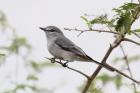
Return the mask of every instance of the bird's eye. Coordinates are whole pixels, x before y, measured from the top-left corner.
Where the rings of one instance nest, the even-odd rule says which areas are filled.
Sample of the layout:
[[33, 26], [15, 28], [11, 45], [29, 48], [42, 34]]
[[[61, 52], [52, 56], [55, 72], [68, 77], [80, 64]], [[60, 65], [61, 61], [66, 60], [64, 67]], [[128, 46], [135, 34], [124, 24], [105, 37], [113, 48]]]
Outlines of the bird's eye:
[[51, 32], [52, 32], [56, 31], [53, 29], [48, 30]]
[[54, 32], [56, 30], [54, 29], [50, 28], [46, 30], [49, 32]]

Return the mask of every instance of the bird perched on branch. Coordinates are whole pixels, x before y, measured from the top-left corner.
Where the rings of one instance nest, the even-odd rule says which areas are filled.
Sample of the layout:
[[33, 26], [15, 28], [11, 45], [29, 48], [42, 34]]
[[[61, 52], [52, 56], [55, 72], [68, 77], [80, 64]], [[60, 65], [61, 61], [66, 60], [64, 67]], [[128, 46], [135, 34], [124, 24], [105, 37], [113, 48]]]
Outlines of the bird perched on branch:
[[110, 65], [100, 63], [97, 61], [88, 56], [84, 51], [70, 40], [66, 37], [65, 36], [63, 33], [58, 27], [54, 26], [49, 26], [45, 27], [41, 27], [39, 28], [45, 32], [47, 38], [47, 42], [48, 50], [54, 57], [54, 58], [66, 61], [66, 63], [69, 62], [76, 61], [91, 62], [95, 63], [101, 66], [106, 68], [107, 69], [111, 71], [113, 71], [112, 67], [108, 66]]

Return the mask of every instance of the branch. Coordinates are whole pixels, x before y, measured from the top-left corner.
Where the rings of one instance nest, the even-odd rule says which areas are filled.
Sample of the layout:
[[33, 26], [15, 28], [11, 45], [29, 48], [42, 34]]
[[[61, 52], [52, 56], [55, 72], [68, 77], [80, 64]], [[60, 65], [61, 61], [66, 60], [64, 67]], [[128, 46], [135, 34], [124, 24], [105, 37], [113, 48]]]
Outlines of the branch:
[[[101, 62], [101, 63], [105, 64], [106, 62], [106, 61], [113, 50], [115, 48], [121, 43], [121, 39], [117, 39], [116, 37], [116, 39], [112, 45], [110, 45], [110, 46], [104, 57]], [[101, 66], [98, 66], [96, 70], [92, 75], [90, 80], [88, 80], [84, 89], [82, 92], [82, 93], [86, 93], [92, 82], [96, 77], [98, 75], [102, 68]]]
[[[116, 38], [116, 40], [112, 43], [114, 44], [111, 44], [109, 48], [101, 62], [102, 64], [106, 64], [106, 62], [112, 51], [119, 45], [121, 45], [119, 44], [123, 41], [123, 37], [118, 37], [120, 38]], [[98, 66], [98, 67], [95, 72], [94, 72], [90, 78], [92, 78], [88, 80], [84, 89], [82, 92], [82, 93], [86, 93], [92, 82], [96, 77], [98, 75], [102, 68], [102, 66]], [[137, 82], [135, 83], [140, 84], [140, 82], [136, 80], [125, 74], [119, 70], [115, 68], [112, 67], [113, 70], [114, 68], [114, 71], [118, 73], [119, 74], [120, 74], [125, 77], [133, 81], [133, 82]]]
[[88, 32], [92, 32], [90, 31], [97, 32], [103, 32], [107, 33], [118, 34], [119, 36], [119, 33], [111, 31], [105, 30], [94, 29], [88, 30], [82, 30], [75, 28], [76, 29], [64, 28], [64, 30], [73, 31]]
[[[90, 77], [82, 72], [78, 70], [72, 68], [68, 66], [65, 66], [65, 67], [78, 73], [86, 77], [88, 81], [87, 82], [85, 87], [82, 93], [86, 93], [86, 92], [90, 86], [92, 82], [96, 77], [101, 70], [102, 68], [102, 66], [98, 66], [98, 67], [94, 73], [93, 73], [91, 77]], [[102, 64], [106, 64], [106, 61], [109, 56], [114, 49], [119, 45], [120, 45], [121, 42], [125, 40], [130, 40], [128, 39], [127, 39], [121, 36], [119, 36], [115, 38], [117, 39], [112, 43], [114, 44], [110, 44], [110, 46], [104, 57], [101, 62]], [[133, 82], [137, 82], [135, 83], [140, 84], [140, 82], [125, 74], [119, 70], [113, 67], [112, 68], [113, 70], [119, 74], [120, 74], [125, 77], [133, 81]], [[55, 62], [62, 65], [63, 67], [65, 63], [62, 63], [60, 60], [60, 62], [55, 60]], [[48, 58], [46, 59], [48, 59], [52, 61], [52, 59]]]
[[[70, 67], [64, 63], [63, 63], [61, 61], [56, 61], [56, 60], [54, 60], [52, 58], [47, 58], [47, 59], [49, 59], [51, 62], [54, 63], [54, 61], [59, 64], [62, 65], [64, 67], [68, 68], [68, 69], [72, 70], [86, 77], [88, 80], [91, 80], [91, 78], [87, 75], [80, 71]], [[110, 66], [112, 70], [113, 69], [113, 71], [117, 72], [118, 73], [121, 74], [123, 76], [129, 79], [131, 79], [133, 81], [137, 83], [140, 83], [134, 79], [123, 73], [124, 73], [117, 69], [111, 66]], [[46, 57], [45, 57], [46, 58]], [[102, 67], [102, 66], [101, 66]]]
[[132, 31], [131, 31], [136, 37], [140, 38], [140, 36], [136, 33]]
[[[80, 71], [70, 67], [68, 65], [65, 65], [65, 63], [62, 63], [61, 61], [56, 61], [56, 60], [53, 60], [54, 61], [59, 64], [68, 69], [72, 70], [86, 77], [87, 79], [90, 79], [90, 77], [84, 73]], [[54, 62], [52, 62], [52, 58], [47, 58], [47, 57], [45, 57], [46, 59], [50, 60], [53, 64]], [[65, 65], [65, 66], [64, 65]]]
[[[128, 71], [131, 77], [132, 79], [133, 77], [133, 76], [132, 72], [130, 68], [129, 62], [126, 54], [125, 53], [125, 52], [122, 45], [120, 45], [120, 47], [124, 57], [124, 59], [128, 68]], [[133, 82], [134, 93], [138, 92], [137, 91], [135, 82]]]
[[[76, 29], [64, 28], [64, 30], [73, 31], [77, 31], [81, 32], [78, 36], [82, 34], [84, 32], [96, 32], [94, 31], [101, 33], [99, 32], [110, 33], [115, 34], [119, 35], [120, 34], [114, 31], [104, 30], [95, 29], [89, 30], [83, 30], [75, 28]], [[140, 38], [140, 36], [136, 33], [134, 32], [135, 30], [130, 31], [136, 36], [139, 38]]]
[[137, 42], [127, 38], [123, 38], [123, 41], [127, 41], [135, 44], [139, 46], [140, 46], [140, 43]]

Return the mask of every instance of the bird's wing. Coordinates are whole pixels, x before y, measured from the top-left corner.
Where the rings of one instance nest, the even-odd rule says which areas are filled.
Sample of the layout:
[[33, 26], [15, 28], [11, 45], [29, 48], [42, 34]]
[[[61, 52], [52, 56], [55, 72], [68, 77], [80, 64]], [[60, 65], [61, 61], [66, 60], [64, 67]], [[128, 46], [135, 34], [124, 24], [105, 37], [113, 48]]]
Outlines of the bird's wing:
[[86, 56], [86, 54], [81, 48], [76, 45], [71, 41], [67, 38], [65, 37], [60, 37], [56, 39], [55, 43], [61, 48], [66, 51], [74, 53], [77, 55], [82, 56]]

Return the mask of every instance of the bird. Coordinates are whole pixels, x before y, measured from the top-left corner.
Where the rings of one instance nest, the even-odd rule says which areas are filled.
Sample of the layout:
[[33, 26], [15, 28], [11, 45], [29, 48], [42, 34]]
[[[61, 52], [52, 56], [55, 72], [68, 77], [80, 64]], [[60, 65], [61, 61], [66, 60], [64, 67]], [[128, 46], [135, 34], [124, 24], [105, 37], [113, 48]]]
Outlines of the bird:
[[66, 63], [75, 61], [86, 62], [93, 62], [111, 71], [113, 71], [112, 67], [107, 64], [104, 64], [97, 61], [93, 59], [89, 56], [78, 46], [64, 35], [64, 34], [58, 27], [54, 26], [49, 26], [45, 27], [39, 27], [40, 29], [44, 31], [47, 38], [47, 46], [48, 50], [52, 56], [56, 59], [58, 59], [66, 61]]

